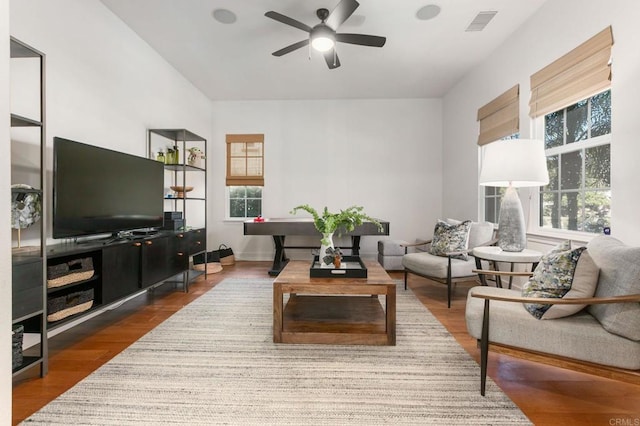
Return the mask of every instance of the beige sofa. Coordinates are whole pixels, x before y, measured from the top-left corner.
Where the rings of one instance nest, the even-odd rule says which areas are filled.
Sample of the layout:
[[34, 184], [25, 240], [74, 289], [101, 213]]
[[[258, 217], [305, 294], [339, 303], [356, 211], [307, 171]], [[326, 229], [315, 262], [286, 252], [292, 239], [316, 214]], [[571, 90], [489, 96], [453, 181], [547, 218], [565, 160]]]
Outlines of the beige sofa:
[[[600, 270], [594, 298], [566, 299], [525, 298], [521, 296], [518, 290], [479, 286], [471, 289], [468, 295], [465, 315], [467, 328], [470, 335], [479, 340], [481, 349], [481, 394], [484, 395], [485, 389], [489, 343], [493, 343], [629, 370], [640, 370], [640, 247], [629, 247], [613, 237], [601, 236], [594, 238], [587, 246], [587, 250]], [[523, 302], [553, 304], [585, 304], [589, 306], [576, 314], [562, 318], [547, 320], [538, 320], [524, 308]]]

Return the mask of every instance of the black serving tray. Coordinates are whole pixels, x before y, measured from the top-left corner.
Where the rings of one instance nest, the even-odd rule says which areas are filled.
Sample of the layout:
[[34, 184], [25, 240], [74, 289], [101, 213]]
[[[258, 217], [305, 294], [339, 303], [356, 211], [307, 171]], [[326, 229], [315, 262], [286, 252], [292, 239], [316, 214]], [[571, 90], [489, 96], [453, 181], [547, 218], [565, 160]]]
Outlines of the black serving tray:
[[310, 278], [367, 278], [367, 268], [359, 256], [343, 256], [341, 268], [321, 268], [320, 263], [319, 256], [314, 256], [314, 258], [310, 268]]

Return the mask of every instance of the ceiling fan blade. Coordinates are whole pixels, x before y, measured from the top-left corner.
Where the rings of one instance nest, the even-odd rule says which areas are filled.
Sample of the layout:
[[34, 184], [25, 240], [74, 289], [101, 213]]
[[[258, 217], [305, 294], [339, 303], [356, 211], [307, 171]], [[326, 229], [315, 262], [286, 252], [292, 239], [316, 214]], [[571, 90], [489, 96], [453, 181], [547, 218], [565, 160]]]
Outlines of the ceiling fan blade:
[[274, 11], [269, 11], [265, 13], [265, 16], [275, 20], [282, 23], [289, 25], [304, 31], [309, 32], [311, 31], [311, 27], [301, 22], [289, 17]]
[[359, 3], [355, 0], [342, 0], [331, 12], [325, 22], [327, 25], [335, 31], [341, 25], [350, 17], [359, 6]]
[[375, 47], [382, 47], [386, 42], [386, 37], [375, 36], [371, 35], [359, 34], [341, 34], [335, 34], [335, 41], [346, 43], [360, 45]]
[[272, 53], [273, 56], [278, 56], [278, 57], [296, 50], [309, 44], [309, 39], [306, 39], [290, 45], [277, 51]]
[[338, 67], [340, 67], [340, 62], [336, 52], [335, 49], [332, 49], [323, 53], [324, 57], [329, 69], [334, 69]]

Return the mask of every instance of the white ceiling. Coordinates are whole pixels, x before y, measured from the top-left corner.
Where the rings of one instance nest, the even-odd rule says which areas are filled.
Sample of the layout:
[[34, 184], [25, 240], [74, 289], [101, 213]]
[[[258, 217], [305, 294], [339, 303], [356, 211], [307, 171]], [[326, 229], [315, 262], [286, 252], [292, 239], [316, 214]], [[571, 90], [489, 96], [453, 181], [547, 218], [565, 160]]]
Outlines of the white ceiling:
[[[338, 43], [337, 50], [342, 66], [330, 71], [322, 56], [314, 51], [309, 61], [309, 48], [303, 48], [278, 58], [270, 53], [308, 37], [305, 32], [265, 17], [263, 13], [273, 10], [311, 26], [320, 23], [314, 12], [323, 7], [332, 10], [340, 0], [100, 0], [201, 91], [213, 100], [385, 98], [422, 98], [441, 97], [472, 68], [488, 56], [537, 10], [547, 0], [360, 0], [360, 7], [337, 31], [385, 36], [387, 40], [385, 47], [377, 48]], [[482, 32], [464, 32], [479, 11], [499, 11]], [[416, 11], [428, 4], [438, 4], [442, 10], [436, 18], [424, 21], [416, 19]], [[212, 11], [219, 8], [229, 9], [237, 15], [237, 22], [223, 25], [212, 18]]]

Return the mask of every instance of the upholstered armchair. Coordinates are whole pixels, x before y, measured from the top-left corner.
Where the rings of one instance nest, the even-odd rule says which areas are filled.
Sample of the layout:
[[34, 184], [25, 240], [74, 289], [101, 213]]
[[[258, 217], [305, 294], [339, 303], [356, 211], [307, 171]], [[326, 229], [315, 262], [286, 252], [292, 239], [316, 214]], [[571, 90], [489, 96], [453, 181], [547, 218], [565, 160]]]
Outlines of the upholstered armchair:
[[[404, 267], [404, 288], [407, 289], [407, 281], [409, 273], [424, 277], [447, 286], [447, 306], [451, 307], [452, 289], [454, 283], [468, 281], [478, 276], [473, 271], [476, 267], [475, 260], [472, 254], [473, 248], [483, 245], [492, 245], [496, 244], [494, 224], [487, 222], [475, 222], [467, 221], [463, 222], [451, 219], [445, 221], [438, 221], [434, 230], [434, 238], [427, 240], [419, 240], [415, 243], [402, 244], [405, 248], [405, 254], [401, 260]], [[451, 232], [455, 235], [456, 231], [461, 235], [451, 238]], [[409, 253], [410, 248], [416, 249], [415, 253]], [[467, 227], [466, 238], [464, 234]]]

